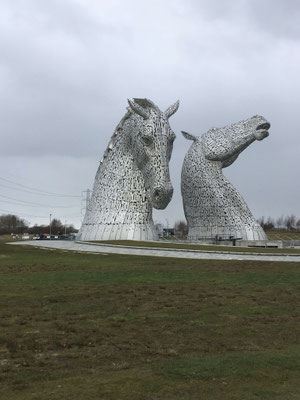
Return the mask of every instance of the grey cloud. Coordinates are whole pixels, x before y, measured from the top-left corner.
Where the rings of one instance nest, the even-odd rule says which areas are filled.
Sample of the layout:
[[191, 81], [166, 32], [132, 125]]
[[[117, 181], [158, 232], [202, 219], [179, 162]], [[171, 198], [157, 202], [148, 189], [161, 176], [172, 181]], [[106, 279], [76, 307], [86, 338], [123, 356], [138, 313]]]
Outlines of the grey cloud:
[[277, 38], [297, 39], [300, 35], [300, 27], [299, 23], [300, 11], [300, 4], [298, 0], [232, 0], [229, 2], [221, 2], [218, 0], [212, 0], [208, 2], [204, 0], [189, 0], [187, 3], [191, 9], [197, 11], [196, 18], [208, 20], [212, 23], [219, 21], [233, 25], [239, 26], [241, 24], [248, 26], [251, 30], [259, 30]]
[[245, 2], [246, 11], [251, 18], [251, 22], [260, 29], [276, 37], [297, 40], [300, 36], [300, 26], [299, 22], [300, 14], [300, 4], [298, 0], [268, 0], [264, 1], [254, 0], [250, 2]]
[[[84, 177], [63, 176], [74, 188], [77, 184], [79, 192], [91, 182], [103, 152], [115, 127], [126, 112], [127, 98], [148, 97], [164, 109], [180, 97], [181, 103], [179, 110], [169, 121], [177, 135], [170, 167], [175, 190], [174, 199], [164, 213], [158, 213], [157, 219], [173, 219], [179, 215], [183, 216], [180, 192], [180, 177], [182, 161], [190, 144], [181, 137], [181, 129], [200, 134], [213, 126], [220, 127], [259, 114], [264, 115], [272, 124], [269, 139], [246, 151], [226, 173], [242, 193], [257, 216], [268, 212], [274, 215], [291, 212], [297, 213], [300, 194], [296, 181], [299, 168], [296, 161], [299, 153], [300, 140], [297, 131], [299, 124], [300, 85], [299, 81], [300, 51], [298, 20], [300, 5], [295, 1], [197, 1], [162, 1], [140, 2], [135, 0], [107, 2], [101, 7], [102, 2], [68, 1], [2, 1], [0, 7], [0, 85], [0, 122], [1, 142], [0, 153], [3, 161], [27, 157], [31, 163], [31, 168], [22, 172], [33, 177], [35, 170], [32, 166], [34, 158], [39, 165], [43, 158], [60, 157], [65, 160], [65, 168], [74, 170], [74, 164], [91, 160]], [[42, 172], [36, 172], [37, 181]], [[261, 196], [256, 195], [259, 186]]]

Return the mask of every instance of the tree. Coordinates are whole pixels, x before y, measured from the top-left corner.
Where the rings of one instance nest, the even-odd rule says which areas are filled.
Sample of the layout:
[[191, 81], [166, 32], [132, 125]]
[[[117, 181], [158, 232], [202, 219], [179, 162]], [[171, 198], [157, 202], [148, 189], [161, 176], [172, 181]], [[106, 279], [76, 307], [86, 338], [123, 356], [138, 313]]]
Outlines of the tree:
[[260, 217], [257, 221], [261, 226], [263, 230], [268, 231], [269, 231], [275, 228], [275, 223], [273, 218], [269, 217], [268, 218], [266, 221], [264, 216], [262, 217]]
[[187, 227], [187, 223], [185, 221], [181, 220], [176, 222], [175, 221], [174, 231], [175, 229], [175, 234], [182, 236], [188, 235], [187, 234], [188, 230]]
[[27, 221], [18, 217], [18, 216], [11, 214], [7, 214], [5, 215], [1, 215], [0, 218], [0, 234], [17, 233], [22, 233], [28, 230], [28, 225], [29, 225]]
[[262, 229], [264, 229], [265, 221], [265, 219], [263, 215], [262, 217], [258, 218], [257, 222], [261, 225]]
[[274, 218], [268, 217], [267, 221], [266, 221], [264, 229], [267, 231], [269, 231], [275, 228], [275, 223], [273, 219]]
[[295, 215], [291, 214], [291, 215], [286, 217], [284, 221], [285, 227], [286, 225], [287, 230], [291, 230], [295, 228], [296, 223], [296, 219]]
[[63, 233], [64, 229], [64, 226], [60, 220], [54, 218], [51, 223], [51, 232], [52, 234], [56, 234]]
[[284, 217], [283, 215], [277, 219], [276, 222], [276, 228], [278, 229], [282, 229], [284, 226]]
[[[54, 234], [58, 234], [59, 231], [61, 234], [65, 234], [65, 230], [67, 234], [71, 232], [78, 232], [78, 231], [74, 226], [73, 224], [66, 225], [66, 230], [64, 225], [62, 225], [61, 221], [54, 218], [51, 224], [51, 233]], [[49, 233], [49, 225], [39, 225], [35, 224], [34, 226], [28, 229], [28, 232], [34, 234], [38, 234]]]
[[70, 232], [77, 233], [78, 231], [79, 230], [75, 228], [73, 224], [69, 224], [71, 225], [66, 225], [66, 233], [72, 233]]
[[29, 233], [35, 234], [48, 233], [49, 231], [49, 226], [43, 225], [38, 225], [36, 224], [32, 227], [28, 229]]

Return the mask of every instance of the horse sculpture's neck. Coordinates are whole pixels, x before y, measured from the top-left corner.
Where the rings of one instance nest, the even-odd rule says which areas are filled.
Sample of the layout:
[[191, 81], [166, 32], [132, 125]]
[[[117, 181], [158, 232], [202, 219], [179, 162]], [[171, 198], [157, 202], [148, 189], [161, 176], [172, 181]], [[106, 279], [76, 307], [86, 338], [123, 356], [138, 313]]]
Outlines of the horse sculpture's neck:
[[121, 131], [113, 144], [106, 157], [100, 165], [96, 175], [94, 186], [94, 196], [89, 207], [94, 207], [105, 215], [108, 213], [115, 213], [115, 219], [112, 223], [128, 223], [128, 221], [134, 222], [136, 221], [150, 223], [152, 207], [149, 203], [146, 191], [144, 178], [140, 170], [135, 163], [128, 141], [126, 133]]
[[[87, 211], [84, 222], [84, 225], [91, 227], [88, 231], [89, 239], [94, 237], [100, 240], [116, 240], [120, 238], [135, 239], [139, 239], [142, 235], [146, 239], [156, 239], [156, 233], [152, 219], [152, 208], [149, 202], [143, 176], [140, 170], [135, 163], [129, 143], [130, 115], [126, 114], [122, 121], [124, 126], [120, 123], [116, 129], [100, 163], [95, 179], [92, 197], [87, 207]], [[101, 221], [101, 224], [94, 222]], [[80, 239], [85, 240], [84, 236]]]
[[[189, 172], [183, 167], [182, 176], [183, 183], [182, 190], [185, 201], [184, 205], [186, 217], [189, 223], [189, 238], [195, 240], [206, 238], [213, 238], [219, 235], [225, 237], [231, 236], [250, 240], [257, 239], [265, 239], [265, 235], [253, 216], [247, 205], [241, 196], [234, 187], [222, 173], [222, 161], [208, 161], [203, 154], [200, 142], [194, 144], [190, 150], [191, 153], [186, 156], [189, 157], [194, 153], [198, 159], [198, 167], [197, 174], [192, 177]], [[191, 189], [191, 184], [195, 189], [195, 196], [188, 200], [184, 193]], [[188, 179], [185, 178], [188, 174]]]

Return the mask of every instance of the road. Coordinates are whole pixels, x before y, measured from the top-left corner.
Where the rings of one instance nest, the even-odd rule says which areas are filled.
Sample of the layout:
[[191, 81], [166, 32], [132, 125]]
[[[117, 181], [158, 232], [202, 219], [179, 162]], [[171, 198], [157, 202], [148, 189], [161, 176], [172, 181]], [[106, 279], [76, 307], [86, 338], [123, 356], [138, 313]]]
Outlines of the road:
[[30, 240], [32, 241], [20, 242], [11, 242], [8, 244], [17, 245], [28, 245], [38, 247], [72, 251], [81, 252], [86, 252], [96, 254], [115, 254], [136, 255], [177, 258], [190, 259], [223, 260], [240, 260], [290, 262], [298, 262], [300, 266], [300, 254], [298, 255], [265, 254], [259, 253], [252, 254], [248, 253], [218, 252], [198, 250], [172, 249], [152, 248], [114, 245], [85, 243], [81, 242], [65, 241], [42, 241]]

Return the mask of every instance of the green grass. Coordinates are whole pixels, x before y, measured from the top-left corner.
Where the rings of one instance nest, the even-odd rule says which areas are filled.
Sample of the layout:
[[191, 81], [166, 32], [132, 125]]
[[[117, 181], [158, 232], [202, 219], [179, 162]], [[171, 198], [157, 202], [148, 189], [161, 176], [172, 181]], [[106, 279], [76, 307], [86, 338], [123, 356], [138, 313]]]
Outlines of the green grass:
[[[299, 371], [300, 365], [300, 349], [294, 349], [290, 351], [265, 352], [264, 354], [257, 352], [245, 352], [238, 354], [206, 355], [199, 357], [188, 357], [173, 361], [166, 361], [161, 368], [166, 377], [175, 380], [179, 378], [193, 378], [202, 379], [217, 378], [240, 377], [247, 377], [251, 378], [256, 376], [258, 371], [264, 376], [269, 368], [277, 372], [278, 378], [283, 379], [284, 372], [288, 375], [294, 370]], [[295, 373], [295, 378], [298, 376]]]
[[277, 231], [268, 231], [270, 232], [266, 232], [268, 239], [273, 240], [300, 240], [300, 232], [295, 232]]
[[106, 399], [129, 400], [268, 399], [300, 399], [300, 358], [299, 341], [300, 333], [299, 316], [300, 284], [299, 263], [190, 260], [118, 255], [99, 255], [37, 249], [30, 246], [10, 246], [0, 241], [0, 398], [7, 400], [91, 400]]
[[195, 250], [225, 252], [233, 252], [264, 253], [287, 254], [300, 254], [300, 249], [276, 248], [259, 248], [231, 246], [213, 245], [203, 245], [193, 244], [162, 242], [138, 241], [124, 240], [120, 240], [112, 241], [90, 241], [90, 243], [100, 244], [119, 245], [127, 246], [144, 247], [169, 248]]

